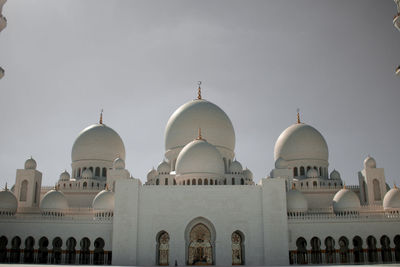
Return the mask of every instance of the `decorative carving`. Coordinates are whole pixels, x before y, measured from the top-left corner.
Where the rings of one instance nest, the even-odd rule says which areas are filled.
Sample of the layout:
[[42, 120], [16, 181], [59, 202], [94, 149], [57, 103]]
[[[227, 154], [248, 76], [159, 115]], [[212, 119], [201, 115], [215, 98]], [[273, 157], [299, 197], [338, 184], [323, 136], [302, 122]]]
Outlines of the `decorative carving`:
[[212, 249], [211, 242], [211, 234], [208, 228], [203, 224], [198, 224], [193, 227], [190, 233], [190, 241], [188, 251], [189, 251], [188, 256], [188, 265], [211, 265], [213, 261]]
[[242, 242], [241, 237], [238, 233], [234, 232], [232, 235], [231, 239], [232, 241], [232, 265], [241, 265], [243, 264], [242, 257]]
[[159, 265], [169, 265], [169, 237], [168, 233], [164, 232], [159, 238]]

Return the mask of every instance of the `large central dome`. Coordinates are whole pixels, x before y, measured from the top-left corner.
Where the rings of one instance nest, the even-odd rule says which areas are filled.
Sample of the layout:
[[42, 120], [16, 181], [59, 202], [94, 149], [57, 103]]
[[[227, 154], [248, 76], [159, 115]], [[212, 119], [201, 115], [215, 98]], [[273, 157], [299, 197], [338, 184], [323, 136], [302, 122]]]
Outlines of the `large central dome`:
[[166, 151], [178, 148], [182, 148], [197, 137], [197, 131], [200, 127], [207, 138], [207, 141], [217, 147], [225, 148], [234, 151], [235, 145], [235, 133], [231, 121], [225, 112], [216, 105], [208, 101], [202, 99], [198, 99], [189, 102], [181, 106], [173, 113], [168, 122], [165, 131], [165, 147]]

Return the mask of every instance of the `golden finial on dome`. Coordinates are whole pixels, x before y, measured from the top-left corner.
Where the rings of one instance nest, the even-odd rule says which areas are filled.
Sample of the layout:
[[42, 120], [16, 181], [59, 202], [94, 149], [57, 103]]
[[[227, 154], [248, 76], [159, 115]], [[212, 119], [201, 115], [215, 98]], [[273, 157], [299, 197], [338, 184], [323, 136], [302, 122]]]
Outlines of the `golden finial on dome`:
[[99, 124], [103, 124], [103, 109], [101, 109], [100, 115]]
[[198, 128], [198, 138], [197, 136], [196, 140], [202, 140], [201, 129], [202, 128]]
[[200, 100], [202, 99], [201, 92], [201, 86], [202, 82], [200, 81], [198, 81], [198, 94], [197, 99]]
[[343, 189], [346, 189], [346, 185], [344, 181], [343, 184]]
[[297, 108], [297, 123], [300, 124], [301, 123], [300, 118], [300, 112], [299, 114], [300, 110], [301, 109]]
[[292, 183], [292, 185], [291, 189], [294, 190], [295, 188], [295, 183]]
[[395, 182], [394, 183], [394, 188], [397, 189], [397, 186]]
[[107, 183], [106, 186], [106, 191], [109, 191], [109, 187]]

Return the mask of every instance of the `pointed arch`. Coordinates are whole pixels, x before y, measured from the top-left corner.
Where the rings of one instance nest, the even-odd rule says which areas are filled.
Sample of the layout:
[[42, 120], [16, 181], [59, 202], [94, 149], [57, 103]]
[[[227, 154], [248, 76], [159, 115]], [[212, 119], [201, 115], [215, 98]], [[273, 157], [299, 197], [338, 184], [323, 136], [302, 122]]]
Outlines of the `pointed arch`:
[[373, 181], [373, 185], [374, 199], [376, 201], [378, 201], [382, 200], [381, 195], [380, 185], [378, 179], [374, 179]]
[[[59, 264], [61, 263], [61, 259], [62, 249], [61, 251], [62, 243], [62, 239], [59, 237], [55, 237], [52, 242], [52, 248], [53, 252], [52, 253], [51, 263], [55, 264]], [[67, 255], [68, 257], [68, 254]]]
[[27, 196], [28, 186], [28, 182], [29, 181], [25, 180], [21, 183], [20, 196], [20, 201], [27, 201]]
[[216, 231], [214, 225], [207, 219], [203, 217], [197, 217], [188, 223], [185, 229], [185, 241], [186, 245], [185, 254], [186, 262], [188, 265], [192, 265], [196, 263], [200, 264], [203, 263], [210, 265], [215, 264], [216, 260], [215, 255], [215, 249]]
[[382, 262], [386, 263], [388, 262], [392, 262], [392, 257], [391, 253], [390, 240], [387, 235], [383, 235], [380, 240], [381, 246], [381, 256]]
[[377, 250], [376, 243], [377, 243], [376, 238], [372, 236], [368, 236], [367, 241], [367, 245], [368, 247], [367, 252], [368, 258], [368, 262], [377, 262], [378, 260], [377, 254]]
[[232, 233], [231, 239], [232, 243], [232, 265], [244, 265], [245, 263], [244, 258], [245, 260], [244, 239], [244, 235], [241, 231], [237, 230]]
[[308, 262], [307, 251], [306, 246], [307, 248], [307, 243], [305, 239], [303, 237], [299, 237], [296, 241], [297, 251], [297, 264], [307, 264]]
[[48, 250], [49, 240], [45, 237], [41, 237], [39, 240], [38, 260], [38, 263], [45, 264], [48, 262]]
[[169, 242], [170, 238], [168, 233], [165, 231], [160, 231], [156, 236], [157, 243], [156, 250], [157, 248], [156, 257], [156, 261], [157, 265], [166, 266], [170, 265], [169, 264]]
[[0, 239], [0, 263], [4, 263], [8, 262], [7, 255], [7, 247], [8, 241], [7, 237], [3, 236], [1, 236]]
[[349, 247], [348, 249], [349, 242], [347, 238], [343, 236], [339, 238], [339, 249], [340, 259], [340, 263], [348, 263], [349, 261]]
[[322, 262], [321, 244], [321, 242], [319, 238], [317, 237], [313, 237], [311, 240], [311, 263], [316, 264], [321, 264]]
[[99, 237], [99, 238], [96, 239], [94, 243], [93, 263], [96, 265], [104, 265], [104, 249], [105, 243], [103, 239]]
[[85, 237], [81, 239], [80, 244], [79, 260], [79, 264], [90, 264], [90, 249], [89, 251], [90, 245], [90, 240], [86, 237]]
[[363, 249], [362, 244], [363, 246], [363, 241], [360, 236], [355, 236], [353, 239], [353, 251], [354, 263], [363, 263], [364, 261], [364, 256]]

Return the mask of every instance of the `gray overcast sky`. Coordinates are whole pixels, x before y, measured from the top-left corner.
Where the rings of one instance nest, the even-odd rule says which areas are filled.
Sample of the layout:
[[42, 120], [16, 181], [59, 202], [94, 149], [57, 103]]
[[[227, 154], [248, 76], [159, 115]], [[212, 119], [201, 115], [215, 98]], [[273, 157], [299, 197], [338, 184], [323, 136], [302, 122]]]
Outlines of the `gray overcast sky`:
[[43, 172], [43, 185], [54, 185], [63, 169], [70, 171], [70, 154], [73, 142], [80, 131], [87, 126], [98, 121], [100, 108], [104, 108], [104, 122], [118, 132], [124, 141], [127, 153], [126, 166], [133, 176], [145, 180], [147, 171], [164, 159], [164, 128], [171, 113], [182, 104], [196, 97], [196, 81], [203, 80], [203, 97], [219, 105], [232, 120], [236, 134], [236, 157], [253, 171], [256, 181], [267, 176], [274, 165], [273, 150], [276, 139], [283, 130], [296, 121], [296, 108], [300, 108], [303, 121], [316, 127], [326, 138], [330, 151], [330, 171], [337, 168], [347, 184], [358, 184], [357, 173], [362, 167], [363, 160], [369, 154], [376, 158], [378, 167], [384, 167], [388, 183], [400, 182], [398, 168], [400, 161], [400, 78], [393, 73], [400, 60], [400, 34], [391, 24], [397, 8], [392, 0], [287, 1], [141, 1], [9, 0], [2, 10], [9, 24], [0, 34], [0, 66], [6, 69], [6, 75], [0, 82], [0, 185], [15, 183], [15, 170], [23, 167], [24, 161], [31, 155], [37, 160], [39, 170]]

